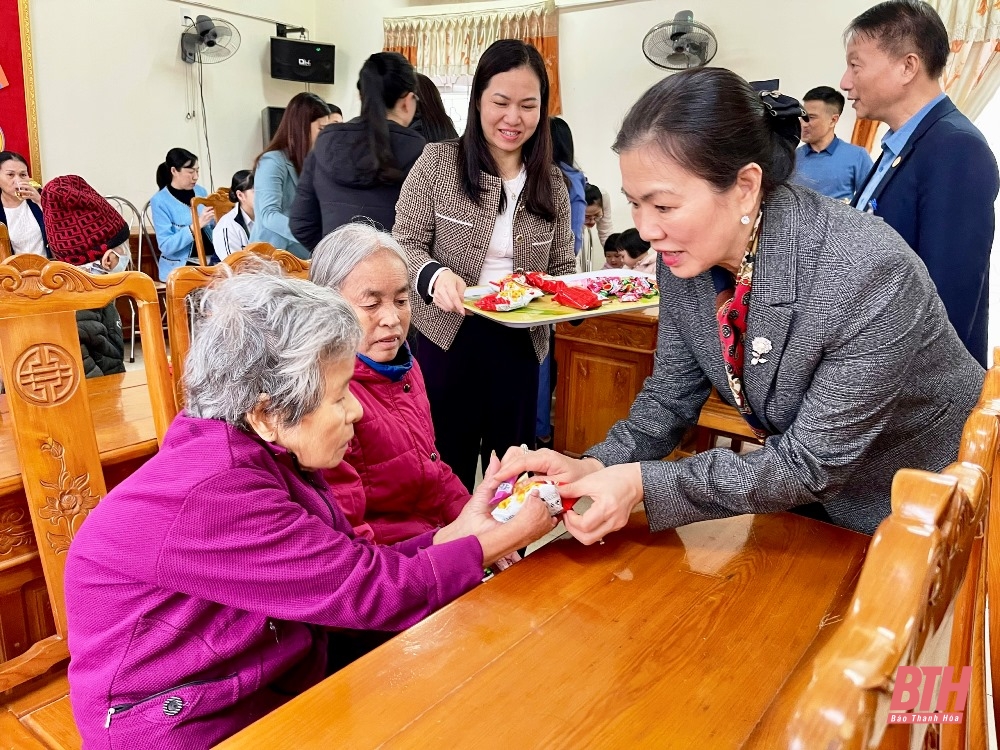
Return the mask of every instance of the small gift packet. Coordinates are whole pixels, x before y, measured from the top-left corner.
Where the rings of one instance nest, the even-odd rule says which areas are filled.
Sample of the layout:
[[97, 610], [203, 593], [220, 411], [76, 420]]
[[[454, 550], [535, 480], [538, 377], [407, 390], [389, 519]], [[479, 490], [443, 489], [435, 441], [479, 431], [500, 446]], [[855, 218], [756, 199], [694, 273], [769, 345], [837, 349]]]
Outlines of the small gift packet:
[[501, 523], [505, 523], [513, 518], [521, 508], [532, 491], [537, 491], [540, 498], [546, 505], [551, 515], [556, 516], [561, 514], [572, 507], [575, 500], [561, 498], [556, 483], [551, 480], [538, 478], [530, 478], [525, 474], [515, 481], [511, 479], [501, 483], [491, 503], [493, 507], [491, 513], [494, 518]]

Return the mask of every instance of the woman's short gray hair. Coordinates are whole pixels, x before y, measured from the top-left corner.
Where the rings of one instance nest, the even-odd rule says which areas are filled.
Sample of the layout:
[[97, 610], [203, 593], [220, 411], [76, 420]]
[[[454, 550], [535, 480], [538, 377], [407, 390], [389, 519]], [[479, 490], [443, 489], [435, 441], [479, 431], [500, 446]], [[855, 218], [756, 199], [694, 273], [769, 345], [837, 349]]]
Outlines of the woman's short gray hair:
[[380, 251], [387, 250], [397, 255], [406, 268], [407, 260], [401, 245], [389, 234], [381, 231], [368, 223], [356, 222], [341, 226], [323, 238], [313, 251], [309, 279], [316, 284], [338, 290], [353, 270], [361, 263]]
[[337, 292], [300, 279], [283, 277], [276, 265], [262, 262], [251, 272], [242, 272], [217, 282], [204, 293], [200, 303], [200, 319], [183, 369], [187, 412], [196, 417], [221, 420], [246, 429], [246, 415], [262, 402], [265, 413], [275, 416], [283, 426], [293, 426], [319, 406], [325, 390], [324, 365], [354, 355], [361, 338], [361, 327], [350, 305]]

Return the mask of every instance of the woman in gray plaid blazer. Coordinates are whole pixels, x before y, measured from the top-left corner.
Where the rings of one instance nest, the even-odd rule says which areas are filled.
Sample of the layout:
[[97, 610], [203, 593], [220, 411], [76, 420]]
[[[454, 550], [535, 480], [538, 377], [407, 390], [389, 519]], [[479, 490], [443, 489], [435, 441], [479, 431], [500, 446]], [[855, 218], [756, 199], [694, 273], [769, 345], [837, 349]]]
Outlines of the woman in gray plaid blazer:
[[464, 313], [463, 296], [467, 285], [485, 284], [521, 268], [565, 275], [575, 268], [568, 192], [559, 169], [551, 164], [551, 139], [547, 122], [548, 82], [543, 60], [535, 48], [516, 40], [499, 40], [482, 55], [474, 77], [466, 132], [459, 140], [427, 145], [404, 182], [397, 208], [393, 235], [404, 249], [409, 261], [413, 323], [416, 329], [416, 355], [424, 374], [440, 454], [468, 488], [472, 489], [479, 457], [486, 467], [491, 451], [503, 452], [508, 446], [534, 442], [538, 365], [549, 347], [546, 328], [513, 329]]
[[[921, 260], [888, 225], [878, 218], [787, 182], [793, 168], [798, 103], [773, 91], [758, 94], [730, 70], [705, 68], [679, 73], [653, 86], [628, 113], [615, 144], [637, 228], [657, 252], [661, 302], [655, 368], [627, 416], [579, 462], [545, 450], [504, 461], [503, 474], [529, 469], [569, 483], [560, 489], [568, 496], [591, 495], [595, 503], [584, 515], [566, 514], [567, 529], [587, 544], [623, 526], [633, 505], [643, 499], [652, 531], [737, 514], [798, 510], [868, 534], [890, 513], [890, 485], [895, 472], [904, 466], [937, 471], [955, 459], [963, 423], [978, 398], [985, 373], [961, 343]], [[740, 455], [725, 449], [711, 450], [677, 462], [661, 462], [695, 421], [713, 385], [731, 405], [745, 404], [748, 422], [765, 434], [762, 449]], [[720, 275], [735, 275], [737, 284], [750, 277], [743, 355], [734, 368], [724, 360], [717, 314]]]

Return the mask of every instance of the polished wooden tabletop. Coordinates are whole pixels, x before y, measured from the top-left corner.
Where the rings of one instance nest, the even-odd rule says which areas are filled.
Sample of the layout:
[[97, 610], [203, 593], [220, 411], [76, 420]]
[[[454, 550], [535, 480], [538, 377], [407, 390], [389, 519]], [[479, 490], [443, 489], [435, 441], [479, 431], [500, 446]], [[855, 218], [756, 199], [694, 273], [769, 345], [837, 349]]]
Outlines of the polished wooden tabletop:
[[608, 537], [606, 544], [584, 547], [572, 539], [557, 540], [221, 744], [221, 748], [526, 748], [739, 748], [821, 628], [838, 621], [849, 602], [870, 538], [789, 513], [740, 517], [700, 523], [651, 536], [640, 512], [625, 529]]
[[[120, 374], [88, 379], [84, 382], [90, 397], [90, 402], [102, 463], [107, 466], [154, 454], [158, 450], [145, 371], [137, 370]], [[16, 451], [12, 423], [6, 394], [0, 396], [0, 496], [21, 489], [21, 471]]]

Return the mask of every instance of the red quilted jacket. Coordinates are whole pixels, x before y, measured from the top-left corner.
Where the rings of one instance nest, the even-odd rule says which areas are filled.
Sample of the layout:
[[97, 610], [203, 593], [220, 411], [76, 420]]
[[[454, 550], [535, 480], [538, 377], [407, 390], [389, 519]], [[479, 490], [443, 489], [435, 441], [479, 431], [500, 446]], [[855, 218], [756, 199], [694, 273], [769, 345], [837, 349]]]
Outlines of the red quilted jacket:
[[396, 383], [375, 371], [360, 359], [356, 359], [355, 373], [350, 388], [364, 408], [364, 416], [355, 426], [355, 437], [344, 460], [335, 468], [324, 473], [339, 504], [358, 535], [386, 544], [408, 539], [453, 521], [470, 498], [469, 492], [437, 453], [429, 404], [423, 377], [415, 358], [411, 370]]

